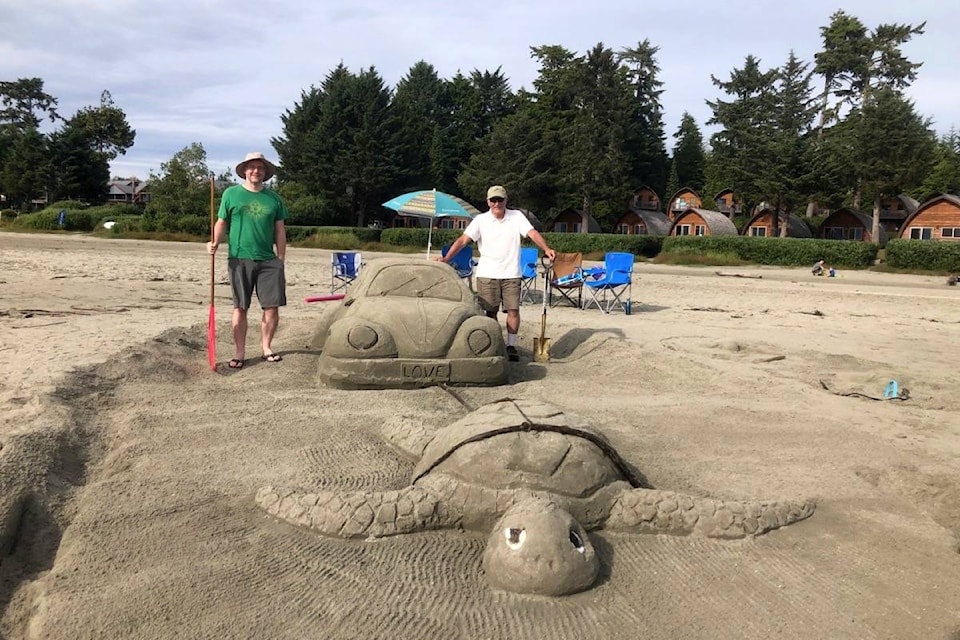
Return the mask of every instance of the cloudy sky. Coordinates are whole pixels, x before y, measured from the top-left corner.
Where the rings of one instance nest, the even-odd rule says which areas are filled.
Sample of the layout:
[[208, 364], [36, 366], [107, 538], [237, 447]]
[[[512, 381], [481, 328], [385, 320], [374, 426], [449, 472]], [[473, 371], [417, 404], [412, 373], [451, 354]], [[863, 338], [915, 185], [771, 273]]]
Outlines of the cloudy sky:
[[709, 110], [703, 101], [722, 97], [710, 81], [711, 74], [725, 80], [749, 53], [759, 57], [764, 68], [782, 65], [792, 49], [801, 60], [811, 61], [821, 45], [820, 29], [840, 7], [870, 28], [886, 22], [927, 23], [926, 32], [904, 47], [910, 60], [924, 63], [909, 93], [920, 113], [933, 119], [938, 133], [960, 125], [960, 39], [957, 34], [960, 4], [954, 0], [805, 0], [783, 4], [766, 0], [696, 0], [650, 3], [633, 0], [595, 0], [588, 2], [470, 0], [302, 0], [239, 2], [217, 0], [0, 0], [0, 81], [40, 76], [46, 92], [58, 98], [60, 114], [67, 117], [84, 107], [98, 104], [101, 92], [107, 89], [136, 132], [136, 144], [110, 167], [114, 175], [146, 177], [179, 150], [197, 141], [206, 148], [210, 168], [218, 173], [235, 165], [247, 151], [260, 150], [275, 158], [270, 139], [281, 134], [280, 115], [297, 104], [303, 90], [317, 84], [341, 61], [353, 72], [373, 66], [392, 87], [421, 59], [433, 65], [443, 79], [464, 72], [502, 69], [514, 90], [531, 86], [538, 72], [529, 47], [556, 43], [581, 54], [599, 42], [617, 51], [647, 39], [658, 47], [667, 133], [673, 135], [684, 111], [690, 111], [706, 134]]

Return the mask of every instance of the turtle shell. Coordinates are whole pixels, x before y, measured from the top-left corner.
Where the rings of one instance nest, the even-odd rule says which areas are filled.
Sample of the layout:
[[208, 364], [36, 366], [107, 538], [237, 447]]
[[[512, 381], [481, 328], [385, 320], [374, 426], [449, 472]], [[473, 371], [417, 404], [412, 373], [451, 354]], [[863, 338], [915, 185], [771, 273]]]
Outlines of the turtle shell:
[[643, 486], [638, 477], [620, 456], [602, 433], [552, 405], [538, 401], [508, 399], [485, 405], [436, 433], [426, 447], [413, 472], [413, 484], [428, 474], [446, 474], [468, 483], [495, 489], [527, 489], [580, 498], [588, 497], [603, 487], [619, 481], [626, 481], [635, 487]]

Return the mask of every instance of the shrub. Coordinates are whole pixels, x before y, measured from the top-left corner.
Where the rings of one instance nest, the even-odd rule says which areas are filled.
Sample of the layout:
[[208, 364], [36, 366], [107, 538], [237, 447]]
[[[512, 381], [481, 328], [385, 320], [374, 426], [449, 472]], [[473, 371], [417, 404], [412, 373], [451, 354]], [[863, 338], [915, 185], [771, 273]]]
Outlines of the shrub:
[[663, 252], [706, 255], [711, 253], [734, 255], [743, 260], [757, 264], [788, 266], [809, 265], [823, 258], [829, 265], [853, 268], [863, 268], [874, 264], [879, 247], [873, 243], [802, 238], [762, 238], [735, 236], [670, 236], [663, 243]]
[[947, 271], [951, 272], [960, 271], [960, 243], [944, 241], [931, 241], [900, 239], [893, 239], [888, 242], [885, 248], [887, 266], [899, 269], [912, 269], [936, 271]]

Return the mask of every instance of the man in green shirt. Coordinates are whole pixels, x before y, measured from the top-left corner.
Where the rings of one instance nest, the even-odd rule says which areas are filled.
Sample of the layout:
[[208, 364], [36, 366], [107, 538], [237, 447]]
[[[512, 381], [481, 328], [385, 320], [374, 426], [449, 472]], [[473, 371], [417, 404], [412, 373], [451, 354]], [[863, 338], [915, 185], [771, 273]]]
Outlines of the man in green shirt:
[[261, 331], [262, 359], [268, 362], [278, 362], [283, 358], [272, 350], [271, 344], [279, 323], [279, 307], [286, 305], [284, 263], [286, 248], [285, 223], [288, 213], [282, 200], [277, 193], [266, 187], [264, 183], [276, 174], [276, 167], [260, 153], [249, 153], [236, 168], [236, 174], [245, 180], [242, 184], [231, 186], [223, 192], [212, 241], [208, 243], [208, 251], [213, 255], [228, 232], [228, 265], [234, 305], [232, 322], [235, 356], [227, 365], [233, 369], [241, 369], [245, 362], [245, 344], [248, 325], [247, 314], [255, 290], [262, 310]]

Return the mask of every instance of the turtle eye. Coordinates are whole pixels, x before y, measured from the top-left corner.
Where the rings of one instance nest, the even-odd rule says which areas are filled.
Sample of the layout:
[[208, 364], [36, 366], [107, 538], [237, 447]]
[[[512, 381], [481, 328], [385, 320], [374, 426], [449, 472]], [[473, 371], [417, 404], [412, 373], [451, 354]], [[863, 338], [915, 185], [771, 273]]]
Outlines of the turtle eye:
[[575, 530], [570, 530], [569, 535], [570, 541], [578, 553], [582, 554], [585, 553], [585, 546], [581, 537]]
[[504, 530], [504, 534], [508, 547], [512, 550], [517, 550], [524, 544], [526, 533], [524, 529], [512, 528], [507, 528]]

